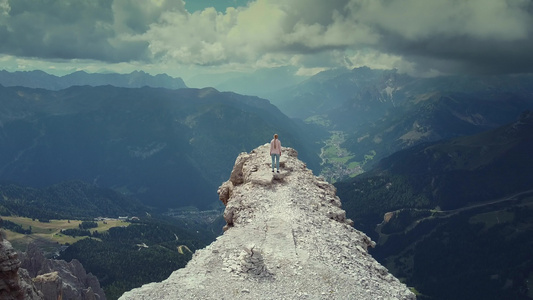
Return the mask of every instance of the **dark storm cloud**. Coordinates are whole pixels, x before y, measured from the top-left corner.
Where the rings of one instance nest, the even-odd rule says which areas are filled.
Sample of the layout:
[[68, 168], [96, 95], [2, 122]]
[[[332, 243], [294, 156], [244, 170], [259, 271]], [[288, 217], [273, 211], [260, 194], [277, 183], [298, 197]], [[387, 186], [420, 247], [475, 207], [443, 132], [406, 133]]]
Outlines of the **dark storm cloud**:
[[382, 52], [401, 56], [421, 69], [436, 69], [443, 72], [514, 73], [533, 72], [533, 2], [529, 0], [467, 0], [463, 1], [445, 0], [426, 1], [418, 0], [392, 1], [377, 0], [372, 2], [351, 1], [353, 15], [355, 19], [364, 23], [380, 36], [379, 41], [372, 46]]
[[446, 38], [437, 36], [414, 41], [406, 41], [402, 39], [396, 39], [392, 36], [388, 36], [381, 48], [385, 52], [397, 54], [416, 64], [421, 69], [428, 69], [432, 68], [447, 73], [484, 73], [488, 74], [507, 73], [526, 73], [533, 72], [533, 47], [532, 38], [523, 39], [512, 41], [506, 41], [486, 39], [478, 39], [466, 37], [454, 37]]
[[70, 59], [92, 59], [110, 62], [115, 62], [146, 59], [148, 55], [148, 42], [129, 38], [133, 34], [137, 34], [147, 30], [152, 18], [158, 18], [158, 12], [150, 9], [149, 5], [144, 6], [146, 12], [141, 12], [143, 7], [136, 1], [82, 0], [71, 1], [63, 0], [36, 1], [32, 0], [11, 0], [3, 3], [0, 15], [0, 53], [26, 57]]

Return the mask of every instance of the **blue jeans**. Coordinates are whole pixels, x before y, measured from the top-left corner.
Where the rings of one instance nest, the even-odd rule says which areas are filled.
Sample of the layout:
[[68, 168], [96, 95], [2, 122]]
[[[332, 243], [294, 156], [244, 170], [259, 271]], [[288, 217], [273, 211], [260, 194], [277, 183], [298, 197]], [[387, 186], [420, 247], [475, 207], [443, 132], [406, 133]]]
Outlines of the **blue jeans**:
[[275, 166], [276, 166], [278, 171], [280, 170], [279, 164], [280, 156], [279, 154], [271, 154], [272, 160], [272, 171], [273, 171]]

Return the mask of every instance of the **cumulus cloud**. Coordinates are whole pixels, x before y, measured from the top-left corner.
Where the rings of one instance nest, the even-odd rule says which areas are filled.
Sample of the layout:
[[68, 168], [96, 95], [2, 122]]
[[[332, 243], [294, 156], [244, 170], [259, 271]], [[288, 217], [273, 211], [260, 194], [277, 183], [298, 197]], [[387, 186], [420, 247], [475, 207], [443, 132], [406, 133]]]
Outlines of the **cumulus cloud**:
[[413, 73], [489, 72], [496, 73], [533, 72], [533, 5], [531, 0], [342, 0], [250, 0], [247, 6], [231, 7], [222, 12], [209, 8], [192, 12], [186, 11], [184, 1], [160, 0], [59, 0], [43, 2], [28, 0], [0, 0], [0, 52], [7, 55], [31, 57], [67, 59], [90, 59], [108, 62], [138, 62], [182, 66], [237, 66], [260, 67], [293, 65], [307, 71], [342, 66], [358, 66], [362, 64], [382, 68], [394, 68]]
[[241, 8], [218, 13], [214, 10], [205, 10], [201, 13], [169, 15], [167, 23], [154, 25], [145, 35], [146, 40], [151, 42], [152, 53], [160, 55], [171, 61], [209, 65], [224, 64], [230, 62], [254, 65], [270, 61], [277, 66], [283, 61], [287, 64], [298, 62], [304, 70], [346, 65], [346, 57], [356, 57], [355, 61], [364, 62], [370, 66], [396, 68], [410, 73], [428, 74], [462, 72], [483, 72], [496, 73], [531, 72], [533, 68], [532, 54], [533, 46], [533, 3], [529, 0], [468, 0], [464, 1], [450, 0], [329, 0], [256, 0]]
[[[284, 1], [258, 0], [238, 9], [231, 8], [222, 13], [209, 9], [191, 14], [176, 12], [164, 14], [162, 22], [153, 25], [141, 38], [150, 42], [150, 50], [155, 57], [162, 57], [166, 60], [206, 65], [225, 64], [231, 62], [261, 66], [267, 61], [272, 61], [275, 66], [282, 60], [289, 64], [292, 57], [306, 55], [315, 57], [304, 61], [320, 60], [326, 52], [349, 48], [355, 44], [374, 43], [378, 37], [363, 25], [354, 24], [344, 14], [343, 8], [346, 1], [317, 1], [313, 4], [306, 1]], [[335, 7], [340, 5], [341, 9]]]

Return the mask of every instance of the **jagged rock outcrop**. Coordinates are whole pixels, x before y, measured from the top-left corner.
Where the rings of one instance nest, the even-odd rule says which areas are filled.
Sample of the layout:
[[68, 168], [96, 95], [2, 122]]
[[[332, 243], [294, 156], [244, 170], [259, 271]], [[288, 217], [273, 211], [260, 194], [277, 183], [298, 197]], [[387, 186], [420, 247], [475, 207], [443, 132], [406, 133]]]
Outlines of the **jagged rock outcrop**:
[[106, 299], [105, 294], [99, 283], [98, 279], [92, 274], [87, 274], [80, 262], [76, 260], [68, 262], [60, 260], [46, 259], [38, 247], [33, 244], [29, 244], [27, 251], [19, 254], [13, 248], [11, 244], [0, 235], [0, 299], [5, 300], [15, 299], [20, 300], [61, 299], [94, 300], [102, 300]]
[[[51, 272], [53, 273], [48, 273], [41, 275], [39, 275], [33, 279], [34, 284], [39, 291], [45, 295], [44, 299], [64, 299], [63, 295], [62, 288], [63, 283], [57, 272]], [[65, 297], [65, 299], [71, 299], [69, 298]], [[76, 299], [78, 298], [71, 298]]]
[[229, 180], [221, 185], [218, 192], [220, 199], [226, 206], [224, 217], [227, 223], [224, 234], [206, 248], [197, 251], [186, 267], [176, 271], [164, 282], [147, 284], [124, 294], [120, 299], [338, 299], [415, 299], [415, 295], [368, 254], [367, 247], [376, 245], [365, 234], [353, 228], [351, 220], [347, 219], [333, 186], [313, 175], [297, 157], [297, 152], [290, 148], [283, 148], [280, 174], [271, 172], [268, 145], [263, 145], [248, 153], [242, 153], [237, 159]]
[[0, 233], [0, 299], [5, 300], [23, 300], [34, 300], [43, 299], [43, 295], [34, 286], [28, 272], [24, 269], [20, 268], [21, 264], [17, 253], [13, 248], [9, 241], [5, 240]]
[[45, 299], [68, 299], [91, 300], [102, 300], [106, 299], [105, 294], [99, 283], [98, 279], [90, 273], [87, 274], [83, 266], [78, 260], [74, 259], [70, 262], [62, 260], [46, 259], [39, 248], [35, 244], [30, 243], [25, 253], [21, 253], [21, 267], [27, 270], [28, 274], [32, 278], [37, 289], [43, 293]]

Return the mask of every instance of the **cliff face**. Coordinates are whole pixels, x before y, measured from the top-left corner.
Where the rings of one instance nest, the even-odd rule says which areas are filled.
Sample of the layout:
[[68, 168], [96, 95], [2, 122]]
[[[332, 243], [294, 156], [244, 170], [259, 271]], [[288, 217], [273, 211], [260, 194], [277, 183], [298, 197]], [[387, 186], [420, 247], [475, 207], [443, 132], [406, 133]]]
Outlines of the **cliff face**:
[[17, 253], [13, 248], [9, 241], [3, 239], [2, 235], [0, 233], [0, 299], [5, 300], [17, 299], [18, 300], [32, 300], [43, 299], [43, 294], [38, 291], [33, 284], [28, 272], [24, 269], [20, 268], [21, 264]]
[[29, 244], [25, 253], [21, 254], [21, 267], [27, 270], [28, 274], [32, 278], [36, 288], [44, 294], [45, 298], [54, 299], [70, 299], [93, 300], [106, 300], [105, 294], [97, 278], [90, 273], [87, 274], [85, 269], [79, 261], [74, 259], [70, 263], [63, 260], [46, 259], [39, 248], [33, 244]]
[[76, 260], [69, 262], [58, 260], [46, 259], [38, 248], [34, 244], [30, 244], [26, 252], [20, 254], [15, 251], [9, 241], [5, 240], [0, 233], [0, 299], [7, 300], [69, 299], [92, 300], [106, 300], [104, 292], [101, 288], [97, 278], [91, 274], [87, 274], [80, 262]]
[[368, 254], [367, 248], [375, 245], [365, 234], [353, 228], [351, 220], [347, 219], [332, 185], [314, 176], [297, 157], [297, 152], [290, 148], [283, 148], [280, 174], [272, 173], [270, 166], [269, 145], [263, 145], [248, 153], [242, 153], [237, 159], [229, 180], [221, 185], [218, 192], [220, 199], [226, 206], [224, 217], [227, 223], [224, 234], [209, 246], [196, 252], [186, 268], [176, 271], [164, 282], [148, 284], [124, 294], [120, 299], [415, 299], [414, 294]]

